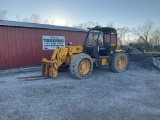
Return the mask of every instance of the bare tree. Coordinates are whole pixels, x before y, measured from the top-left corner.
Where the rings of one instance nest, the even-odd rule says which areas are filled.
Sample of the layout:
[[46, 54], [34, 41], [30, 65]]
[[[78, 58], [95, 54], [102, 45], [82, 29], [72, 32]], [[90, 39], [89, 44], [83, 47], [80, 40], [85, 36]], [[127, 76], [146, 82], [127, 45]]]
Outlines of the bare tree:
[[145, 42], [147, 45], [149, 42], [150, 37], [149, 39], [152, 29], [153, 31], [154, 26], [154, 22], [150, 20], [148, 20], [142, 25], [138, 26], [138, 27], [133, 29], [133, 33], [141, 38], [141, 40]]
[[100, 25], [98, 24], [100, 23], [96, 22], [89, 21], [84, 23], [80, 23], [77, 25], [73, 25], [73, 27], [86, 30], [89, 28], [94, 27]]
[[67, 26], [68, 28], [69, 25], [67, 21], [64, 26]]
[[89, 21], [85, 23], [84, 24], [87, 30], [87, 28], [95, 27], [95, 26], [99, 24], [97, 23], [95, 23], [91, 21]]
[[86, 25], [85, 27], [84, 23], [80, 23], [77, 25], [73, 25], [73, 27], [81, 29], [86, 29]]
[[55, 23], [55, 19], [53, 18], [50, 20], [52, 25]]
[[114, 22], [109, 22], [108, 24], [107, 22], [107, 27], [113, 27], [114, 29], [115, 25], [114, 27]]
[[159, 27], [155, 28], [155, 29], [152, 34], [152, 42], [159, 45], [160, 43], [160, 27]]
[[30, 22], [29, 18], [26, 17], [22, 19], [21, 22]]
[[29, 21], [33, 23], [40, 23], [41, 21], [40, 15], [34, 14], [33, 13], [30, 17]]
[[48, 19], [46, 19], [42, 22], [45, 24], [49, 24], [49, 23]]
[[20, 16], [18, 15], [17, 14], [16, 18], [19, 23], [20, 20]]
[[7, 10], [0, 10], [0, 20], [6, 20], [7, 18], [6, 19]]
[[123, 27], [121, 28], [117, 28], [118, 38], [119, 40], [119, 44], [123, 45], [125, 41], [125, 37], [128, 32], [130, 32], [130, 29], [127, 27]]

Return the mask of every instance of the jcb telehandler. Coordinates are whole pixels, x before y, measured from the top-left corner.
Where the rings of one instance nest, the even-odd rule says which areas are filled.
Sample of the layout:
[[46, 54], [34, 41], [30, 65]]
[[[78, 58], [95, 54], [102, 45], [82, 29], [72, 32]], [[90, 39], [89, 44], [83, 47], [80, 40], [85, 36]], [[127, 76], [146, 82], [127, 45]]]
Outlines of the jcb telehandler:
[[115, 72], [122, 72], [126, 69], [128, 62], [127, 56], [125, 52], [117, 45], [117, 34], [116, 29], [109, 27], [103, 27], [97, 26], [93, 28], [89, 28], [89, 31], [84, 42], [84, 45], [76, 46], [69, 45], [64, 48], [65, 47], [58, 47], [55, 49], [53, 54], [50, 60], [48, 60], [45, 58], [42, 59], [42, 72], [43, 76], [48, 76], [57, 77], [58, 71], [58, 70], [62, 71], [67, 69], [68, 67], [70, 71], [74, 78], [81, 79], [85, 79], [91, 76], [91, 73], [93, 69], [93, 66], [97, 67], [104, 66], [109, 66]]

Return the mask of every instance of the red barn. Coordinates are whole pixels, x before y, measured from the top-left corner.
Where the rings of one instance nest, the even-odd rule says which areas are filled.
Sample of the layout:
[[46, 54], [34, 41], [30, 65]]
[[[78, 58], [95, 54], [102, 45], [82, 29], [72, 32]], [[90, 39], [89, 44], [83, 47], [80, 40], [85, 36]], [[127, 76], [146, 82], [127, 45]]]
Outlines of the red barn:
[[84, 40], [86, 36], [86, 31], [80, 29], [69, 27], [50, 25], [43, 24], [29, 23], [24, 22], [6, 21], [0, 21], [0, 69], [14, 68], [27, 66], [31, 66], [41, 64], [41, 61], [42, 57], [50, 58], [53, 52], [53, 50], [43, 50], [42, 36], [64, 36], [65, 38], [65, 43], [67, 46], [67, 43], [71, 41], [74, 45], [82, 45]]

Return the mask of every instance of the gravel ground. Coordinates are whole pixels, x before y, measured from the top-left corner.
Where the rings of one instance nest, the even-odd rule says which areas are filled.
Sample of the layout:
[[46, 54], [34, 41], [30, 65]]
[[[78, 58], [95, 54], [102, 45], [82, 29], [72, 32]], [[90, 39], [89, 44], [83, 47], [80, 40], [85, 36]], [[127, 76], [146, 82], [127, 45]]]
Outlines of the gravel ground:
[[42, 71], [19, 73], [20, 74], [1, 75], [0, 80], [0, 120], [128, 120], [132, 119], [139, 120], [159, 120], [160, 118], [160, 71], [153, 69], [148, 70], [137, 66], [131, 64], [125, 72], [121, 73], [114, 73], [108, 68], [104, 67], [100, 69], [97, 68], [93, 70], [92, 77], [88, 79], [84, 80], [77, 80], [72, 77], [69, 72], [59, 73], [58, 78], [51, 78], [42, 80], [28, 81], [17, 79], [17, 77], [36, 75], [40, 75]]

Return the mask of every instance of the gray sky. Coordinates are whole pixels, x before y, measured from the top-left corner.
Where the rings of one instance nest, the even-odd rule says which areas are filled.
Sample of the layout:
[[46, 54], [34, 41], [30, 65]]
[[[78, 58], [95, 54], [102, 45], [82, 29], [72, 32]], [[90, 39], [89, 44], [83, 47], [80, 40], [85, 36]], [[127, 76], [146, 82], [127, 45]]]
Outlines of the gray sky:
[[75, 24], [82, 23], [89, 21], [98, 22], [101, 26], [105, 26], [110, 22], [114, 22], [115, 27], [135, 27], [142, 24], [148, 19], [154, 21], [157, 26], [160, 26], [160, 0], [0, 0], [0, 9], [3, 10], [7, 10], [7, 16], [8, 20], [17, 20], [15, 16], [19, 15], [21, 19], [25, 17], [30, 17], [30, 15], [34, 13], [40, 15], [40, 16], [42, 20], [46, 19], [50, 20], [54, 18], [55, 20], [55, 24], [62, 25], [68, 23], [69, 27]]

